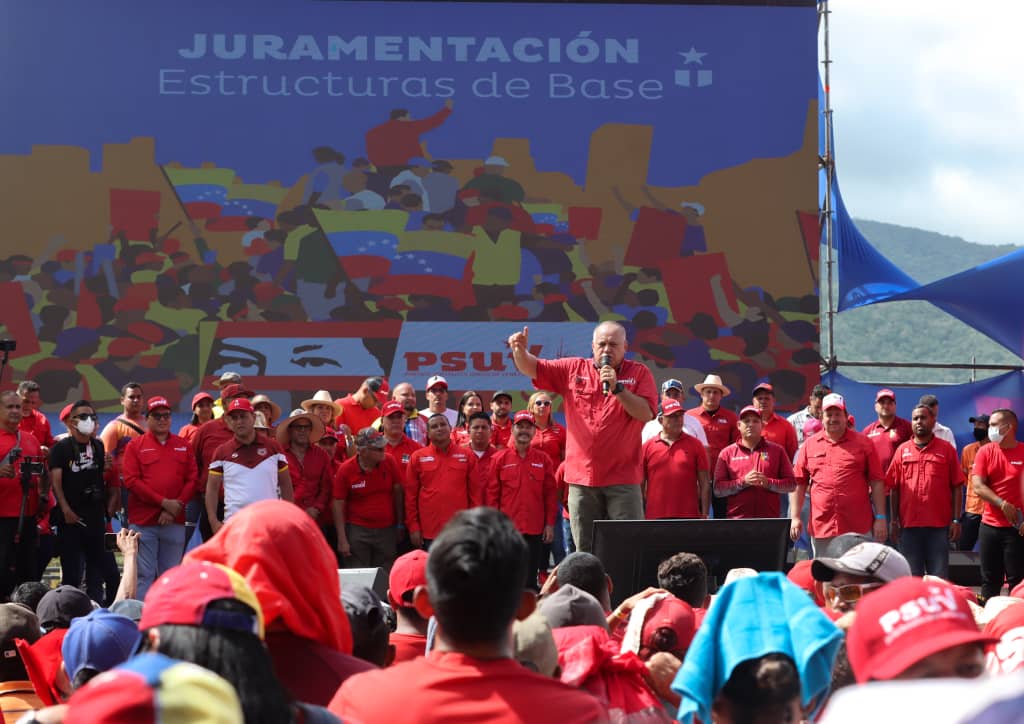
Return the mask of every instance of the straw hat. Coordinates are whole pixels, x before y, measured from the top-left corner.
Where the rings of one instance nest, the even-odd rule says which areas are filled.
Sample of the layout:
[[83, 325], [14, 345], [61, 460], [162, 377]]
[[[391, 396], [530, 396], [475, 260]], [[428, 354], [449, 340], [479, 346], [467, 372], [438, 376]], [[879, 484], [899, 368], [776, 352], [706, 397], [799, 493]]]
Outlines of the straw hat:
[[261, 403], [268, 403], [271, 407], [271, 418], [267, 420], [268, 426], [281, 417], [282, 412], [282, 408], [272, 400], [266, 394], [258, 394], [251, 399], [251, 402], [254, 408]]
[[290, 443], [289, 434], [290, 426], [295, 422], [299, 420], [309, 420], [313, 426], [310, 436], [310, 444], [314, 445], [323, 437], [324, 431], [324, 425], [316, 415], [306, 412], [297, 414], [293, 414], [278, 425], [274, 432], [279, 445], [283, 448], [289, 447]]
[[724, 385], [720, 376], [711, 374], [708, 374], [705, 379], [704, 382], [696, 385], [694, 387], [698, 394], [702, 393], [704, 388], [716, 388], [722, 391], [723, 396], [727, 396], [731, 394], [730, 389]]
[[312, 398], [301, 402], [301, 409], [309, 411], [314, 404], [322, 404], [330, 406], [334, 411], [334, 415], [337, 416], [341, 414], [342, 410], [341, 406], [333, 400], [331, 394], [326, 390], [318, 390]]

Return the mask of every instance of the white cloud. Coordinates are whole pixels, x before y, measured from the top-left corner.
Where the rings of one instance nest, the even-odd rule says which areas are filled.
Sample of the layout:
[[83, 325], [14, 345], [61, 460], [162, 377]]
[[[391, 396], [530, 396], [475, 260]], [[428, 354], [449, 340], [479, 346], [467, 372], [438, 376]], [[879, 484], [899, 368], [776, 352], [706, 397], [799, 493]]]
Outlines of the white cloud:
[[1018, 213], [1024, 170], [1024, 90], [1019, 77], [1024, 61], [1018, 37], [1024, 18], [1024, 3], [990, 2], [983, 5], [943, 0], [831, 0], [830, 39], [833, 60], [831, 82], [837, 150], [837, 168], [846, 204], [854, 216], [921, 227], [986, 243], [1024, 243]]

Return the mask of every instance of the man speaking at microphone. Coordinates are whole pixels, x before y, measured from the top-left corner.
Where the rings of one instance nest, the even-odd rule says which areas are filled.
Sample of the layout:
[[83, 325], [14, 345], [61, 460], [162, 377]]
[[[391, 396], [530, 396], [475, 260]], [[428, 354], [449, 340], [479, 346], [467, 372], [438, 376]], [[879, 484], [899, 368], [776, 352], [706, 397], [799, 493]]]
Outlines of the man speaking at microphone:
[[552, 391], [563, 396], [567, 431], [565, 479], [569, 485], [568, 503], [572, 530], [577, 550], [591, 552], [593, 521], [603, 519], [628, 520], [644, 518], [641, 484], [643, 477], [640, 438], [642, 426], [653, 418], [657, 403], [657, 389], [651, 372], [641, 363], [625, 360], [627, 345], [625, 328], [616, 322], [603, 322], [595, 328], [592, 341], [592, 359], [570, 358], [541, 360], [528, 349], [528, 327], [510, 336], [508, 342], [517, 369], [531, 379], [535, 388]]

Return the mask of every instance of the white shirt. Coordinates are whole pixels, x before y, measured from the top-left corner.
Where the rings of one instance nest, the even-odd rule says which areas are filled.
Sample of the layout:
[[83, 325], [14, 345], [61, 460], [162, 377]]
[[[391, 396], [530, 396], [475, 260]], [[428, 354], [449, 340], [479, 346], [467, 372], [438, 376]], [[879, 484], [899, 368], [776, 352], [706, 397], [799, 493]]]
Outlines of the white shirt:
[[957, 445], [954, 434], [950, 428], [936, 421], [933, 431], [934, 435], [939, 438], [948, 442], [956, 449]]
[[[455, 427], [458, 415], [456, 411], [452, 409], [445, 409], [443, 413], [448, 420], [451, 427]], [[429, 419], [434, 413], [428, 407], [419, 411], [419, 414], [425, 418], [429, 425]]]
[[[706, 447], [708, 443], [705, 432], [699, 420], [692, 416], [684, 414], [683, 418], [684, 420], [683, 431], [688, 434], [696, 438]], [[641, 442], [642, 444], [655, 437], [662, 431], [662, 426], [659, 420], [655, 418], [644, 425], [641, 432]]]

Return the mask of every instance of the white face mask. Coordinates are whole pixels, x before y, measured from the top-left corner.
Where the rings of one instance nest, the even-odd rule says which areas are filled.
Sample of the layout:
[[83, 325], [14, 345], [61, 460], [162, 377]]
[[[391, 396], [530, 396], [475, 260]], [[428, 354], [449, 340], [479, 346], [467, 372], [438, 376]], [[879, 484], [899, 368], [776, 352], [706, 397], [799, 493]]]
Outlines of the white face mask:
[[988, 431], [988, 439], [992, 442], [997, 444], [1001, 442], [1004, 438], [1006, 434], [1000, 433], [1000, 426], [989, 426]]
[[77, 426], [79, 432], [84, 435], [90, 435], [96, 430], [96, 421], [92, 419], [87, 419], [78, 421]]

